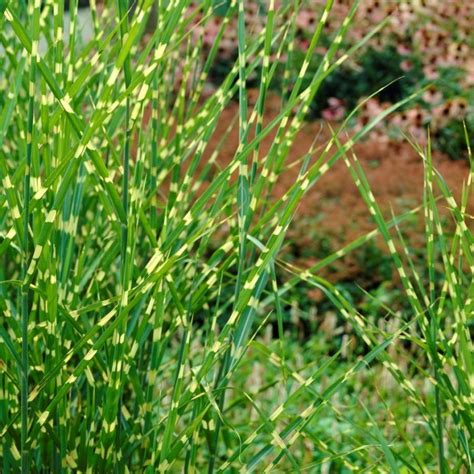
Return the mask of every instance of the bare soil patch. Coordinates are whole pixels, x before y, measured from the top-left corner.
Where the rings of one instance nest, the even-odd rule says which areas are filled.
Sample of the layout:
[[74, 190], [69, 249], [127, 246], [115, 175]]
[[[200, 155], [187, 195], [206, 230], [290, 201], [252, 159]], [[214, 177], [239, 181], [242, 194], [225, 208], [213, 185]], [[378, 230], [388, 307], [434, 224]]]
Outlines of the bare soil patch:
[[[324, 251], [319, 240], [323, 238], [330, 243], [330, 247], [336, 250], [376, 227], [344, 163], [341, 159], [309, 190], [299, 206], [295, 220], [288, 234], [291, 250], [299, 265], [307, 267], [316, 262]], [[366, 173], [376, 199], [387, 219], [396, 214], [413, 209], [422, 202], [423, 188], [423, 162], [410, 144], [372, 138], [355, 145], [354, 150]], [[285, 171], [280, 175], [273, 192], [274, 198], [278, 198], [295, 182], [299, 167], [290, 165], [307, 153], [315, 139], [324, 147], [330, 136], [329, 128], [324, 122], [319, 121], [305, 124], [287, 158]], [[466, 162], [454, 161], [439, 153], [434, 152], [433, 162], [455, 194], [459, 198], [463, 183], [468, 177], [469, 169]], [[208, 148], [211, 153], [215, 149], [238, 113], [238, 103], [231, 102], [221, 116]], [[239, 142], [238, 127], [233, 125], [217, 159], [223, 165], [229, 162], [233, 157]], [[355, 278], [361, 271], [361, 263], [345, 258], [338, 269], [332, 269], [331, 279], [335, 280]], [[411, 244], [416, 247], [423, 244], [422, 221], [404, 227]], [[267, 101], [265, 123], [269, 122], [279, 111], [280, 97], [271, 94]], [[269, 150], [274, 136], [272, 132], [261, 143], [262, 156]], [[379, 244], [381, 250], [385, 251], [384, 246]], [[252, 90], [251, 97], [256, 95]]]

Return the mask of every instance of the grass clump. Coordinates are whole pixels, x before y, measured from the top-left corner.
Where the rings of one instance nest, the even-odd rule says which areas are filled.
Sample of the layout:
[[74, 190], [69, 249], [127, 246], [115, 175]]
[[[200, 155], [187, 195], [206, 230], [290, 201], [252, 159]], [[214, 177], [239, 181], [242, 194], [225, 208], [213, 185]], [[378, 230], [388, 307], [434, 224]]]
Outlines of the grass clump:
[[[294, 22], [298, 4], [268, 2], [266, 28], [259, 34], [246, 30], [243, 0], [232, 0], [223, 12], [222, 33], [234, 15], [238, 17], [238, 59], [213, 95], [205, 97], [204, 90], [222, 35], [218, 36], [204, 64], [199, 59], [201, 40], [193, 38], [193, 16], [199, 11], [204, 29], [213, 18], [215, 2], [204, 1], [193, 11], [190, 0], [140, 1], [130, 16], [126, 0], [108, 1], [100, 12], [92, 1], [93, 39], [81, 42], [76, 1], [70, 1], [69, 38], [63, 36], [65, 17], [61, 0], [18, 2], [0, 0], [1, 87], [0, 112], [0, 233], [1, 466], [3, 472], [187, 472], [282, 471], [380, 469], [396, 472], [434, 470], [458, 472], [470, 470], [472, 354], [471, 350], [473, 241], [468, 225], [468, 200], [472, 187], [472, 171], [458, 202], [431, 163], [430, 146], [417, 150], [426, 167], [424, 202], [428, 287], [419, 276], [398, 230], [407, 216], [383, 217], [351, 147], [389, 114], [412, 99], [409, 95], [383, 112], [341, 143], [349, 116], [322, 151], [313, 147], [299, 158], [300, 174], [279, 201], [271, 198], [275, 183], [286, 169], [288, 153], [325, 78], [367, 42], [371, 32], [341, 57], [338, 52], [358, 5], [353, 6], [308, 84], [304, 82], [306, 71], [334, 2], [329, 0], [315, 26], [306, 57], [277, 116], [268, 123], [263, 122], [266, 96], [276, 65], [269, 59], [291, 48], [294, 40], [288, 27], [274, 27], [274, 16], [285, 13]], [[373, 232], [328, 255], [305, 271], [285, 261], [280, 251], [301, 199], [338, 160], [344, 160], [377, 226]], [[318, 275], [321, 269], [379, 235], [386, 243], [411, 309], [403, 318], [384, 305], [383, 325], [356, 310], [338, 288]], [[359, 339], [342, 338], [334, 349], [316, 333], [303, 349], [284, 332], [285, 295], [299, 284], [320, 289]], [[239, 94], [239, 148], [226, 166], [217, 160], [221, 147], [208, 147], [220, 115], [234, 95]], [[259, 70], [259, 95], [254, 107], [248, 105], [246, 79]], [[442, 228], [438, 206], [447, 206], [456, 226], [452, 236]], [[270, 150], [263, 152], [259, 143], [270, 133], [276, 134]], [[433, 264], [441, 256], [444, 277], [434, 280]], [[156, 27], [149, 35], [145, 25], [156, 7]], [[414, 355], [407, 360], [404, 344], [409, 344]], [[357, 340], [364, 350], [351, 349]]]

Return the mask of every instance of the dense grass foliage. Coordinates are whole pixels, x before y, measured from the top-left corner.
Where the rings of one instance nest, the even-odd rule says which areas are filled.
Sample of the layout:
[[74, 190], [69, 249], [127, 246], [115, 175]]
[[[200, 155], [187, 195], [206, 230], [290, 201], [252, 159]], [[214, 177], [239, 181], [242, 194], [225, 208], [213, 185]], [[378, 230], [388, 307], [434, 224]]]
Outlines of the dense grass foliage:
[[[410, 102], [414, 96], [403, 97], [348, 137], [346, 118], [324, 148], [312, 147], [292, 165], [300, 168], [299, 176], [280, 200], [272, 199], [272, 189], [289, 165], [288, 154], [325, 79], [366, 44], [379, 26], [341, 55], [340, 48], [359, 4], [355, 1], [309, 81], [306, 73], [334, 4], [329, 0], [315, 23], [304, 61], [275, 119], [263, 122], [265, 99], [280, 57], [295, 46], [294, 27], [300, 2], [265, 2], [266, 27], [258, 34], [246, 27], [244, 0], [231, 0], [210, 53], [201, 61], [203, 38], [192, 35], [198, 11], [203, 33], [213, 21], [215, 2], [207, 0], [190, 10], [191, 0], [143, 0], [130, 16], [128, 0], [107, 1], [102, 9], [92, 2], [93, 39], [82, 42], [77, 16], [77, 0], [70, 0], [69, 37], [64, 35], [66, 19], [62, 0], [0, 1], [0, 356], [0, 460], [2, 472], [339, 472], [469, 472], [472, 468], [472, 339], [474, 249], [468, 208], [472, 190], [472, 167], [461, 196], [455, 198], [432, 163], [430, 145], [417, 149], [426, 170], [422, 206], [402, 216], [383, 216], [352, 146], [395, 110]], [[302, 197], [339, 159], [345, 162], [374, 221], [374, 231], [327, 255], [304, 271], [286, 262], [281, 248]], [[409, 309], [403, 316], [379, 301], [380, 319], [356, 310], [338, 288], [319, 276], [319, 271], [355, 249], [371, 244], [377, 236], [385, 242]], [[312, 334], [304, 347], [285, 332], [283, 324], [288, 307], [284, 296], [300, 284], [321, 290], [334, 311], [357, 335], [351, 338], [329, 331]], [[236, 17], [238, 53], [235, 63], [216, 91], [206, 96], [206, 83], [224, 32]], [[222, 111], [237, 96], [240, 114], [228, 127], [239, 127], [240, 147], [226, 166], [217, 159], [226, 136], [214, 147], [208, 146]], [[403, 223], [414, 213], [424, 220], [426, 230], [425, 267], [421, 273], [403, 239]], [[247, 79], [256, 72], [260, 91], [254, 106], [248, 101]], [[269, 133], [275, 134], [271, 148], [263, 153], [260, 143]], [[150, 33], [146, 27], [154, 7], [158, 24]], [[287, 23], [278, 27], [274, 17], [286, 14]]]

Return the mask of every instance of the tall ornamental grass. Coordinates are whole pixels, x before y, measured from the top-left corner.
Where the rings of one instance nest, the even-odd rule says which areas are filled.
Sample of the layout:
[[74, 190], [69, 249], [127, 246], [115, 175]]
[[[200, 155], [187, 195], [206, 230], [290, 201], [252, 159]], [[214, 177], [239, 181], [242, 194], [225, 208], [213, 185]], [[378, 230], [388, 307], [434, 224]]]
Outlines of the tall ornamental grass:
[[[297, 162], [300, 174], [281, 199], [273, 200], [271, 191], [288, 165], [288, 155], [321, 84], [330, 73], [359, 51], [383, 23], [348, 51], [339, 51], [359, 2], [355, 1], [308, 86], [302, 82], [334, 2], [329, 0], [317, 22], [299, 75], [285, 78], [292, 87], [274, 120], [263, 122], [266, 96], [276, 69], [274, 58], [290, 57], [295, 43], [295, 17], [301, 2], [262, 2], [266, 28], [258, 34], [245, 28], [245, 0], [230, 0], [220, 31], [208, 56], [202, 57], [202, 39], [192, 34], [198, 12], [203, 32], [213, 19], [216, 2], [204, 0], [191, 10], [191, 0], [145, 0], [137, 2], [132, 15], [127, 0], [107, 1], [102, 11], [91, 1], [92, 40], [82, 41], [77, 0], [71, 0], [67, 38], [63, 0], [0, 0], [0, 463], [2, 472], [218, 472], [399, 472], [469, 472], [472, 468], [472, 386], [473, 244], [468, 207], [472, 191], [472, 168], [460, 199], [456, 199], [431, 161], [430, 147], [416, 148], [426, 168], [422, 207], [400, 216], [383, 216], [352, 146], [411, 96], [385, 110], [350, 138], [345, 133], [348, 117], [323, 149], [312, 147]], [[345, 162], [374, 220], [374, 231], [304, 270], [291, 266], [280, 251], [301, 199], [338, 160]], [[385, 241], [411, 310], [406, 318], [384, 306], [386, 320], [395, 324], [381, 326], [354, 308], [339, 289], [317, 275], [321, 269], [378, 236]], [[298, 284], [318, 287], [357, 333], [363, 355], [348, 357], [345, 345], [332, 354], [305, 351], [284, 332], [285, 295]], [[235, 15], [238, 19], [237, 61], [212, 96], [205, 95], [208, 75], [215, 61], [223, 31]], [[209, 143], [221, 115], [231, 100], [239, 100], [239, 115], [229, 127], [239, 127], [239, 146], [230, 163], [223, 165], [218, 158], [226, 136], [214, 148]], [[406, 218], [421, 214], [426, 226], [425, 270], [416, 267], [402, 231]], [[260, 90], [255, 105], [249, 105], [247, 80], [256, 74]], [[260, 142], [274, 133], [271, 149], [263, 153]], [[283, 27], [276, 27], [275, 16], [287, 15]], [[156, 28], [148, 29], [150, 15], [156, 16]], [[404, 354], [406, 346], [415, 347], [408, 361]]]

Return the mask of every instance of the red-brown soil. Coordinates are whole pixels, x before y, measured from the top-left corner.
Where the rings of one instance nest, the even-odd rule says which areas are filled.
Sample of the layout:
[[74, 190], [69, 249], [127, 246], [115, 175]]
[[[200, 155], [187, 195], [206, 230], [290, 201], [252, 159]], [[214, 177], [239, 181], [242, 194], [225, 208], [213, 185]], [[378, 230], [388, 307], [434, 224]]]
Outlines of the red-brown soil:
[[[309, 190], [299, 206], [295, 220], [288, 233], [289, 241], [296, 241], [291, 245], [305, 249], [301, 258], [297, 258], [298, 264], [306, 267], [316, 262], [322, 255], [317, 255], [320, 244], [317, 240], [326, 237], [335, 251], [376, 227], [344, 163], [341, 159]], [[354, 150], [365, 171], [375, 197], [387, 219], [391, 219], [392, 211], [396, 214], [415, 208], [421, 203], [423, 192], [423, 161], [409, 143], [404, 143], [371, 139], [355, 145]], [[330, 135], [328, 126], [321, 122], [313, 122], [305, 125], [299, 134], [285, 162], [290, 164], [307, 153], [319, 133], [318, 143], [325, 145]], [[458, 198], [469, 171], [467, 163], [451, 160], [439, 153], [433, 153], [434, 164]], [[223, 112], [208, 149], [212, 153], [238, 112], [238, 103], [230, 103]], [[219, 159], [221, 164], [227, 163], [234, 155], [238, 142], [238, 126], [233, 126], [220, 152]], [[281, 196], [295, 180], [298, 173], [298, 166], [287, 166], [285, 172], [280, 175], [273, 193], [275, 198]], [[355, 278], [361, 272], [360, 263], [346, 258], [338, 270], [332, 272], [332, 280]], [[413, 246], [423, 245], [422, 222], [404, 227]], [[267, 102], [266, 123], [279, 111], [280, 97], [270, 96]], [[273, 132], [263, 140], [261, 147], [263, 157], [270, 146], [274, 136]]]

